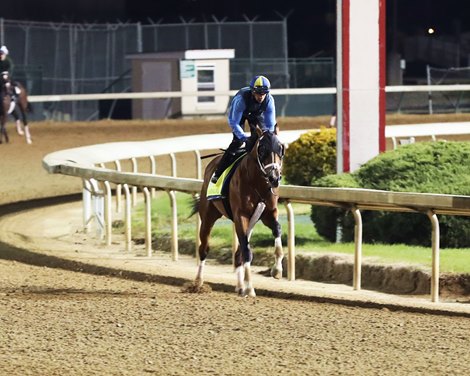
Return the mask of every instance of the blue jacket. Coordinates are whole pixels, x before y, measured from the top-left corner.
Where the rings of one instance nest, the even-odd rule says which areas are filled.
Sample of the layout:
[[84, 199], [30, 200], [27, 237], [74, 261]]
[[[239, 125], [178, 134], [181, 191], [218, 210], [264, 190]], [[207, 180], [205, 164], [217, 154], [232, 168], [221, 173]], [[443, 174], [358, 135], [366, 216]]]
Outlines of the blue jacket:
[[228, 116], [228, 122], [233, 132], [238, 139], [245, 141], [246, 137], [243, 130], [245, 121], [248, 120], [251, 125], [259, 125], [262, 130], [274, 131], [276, 123], [275, 100], [269, 92], [262, 103], [259, 103], [253, 98], [250, 87], [246, 87], [239, 90], [232, 100]]

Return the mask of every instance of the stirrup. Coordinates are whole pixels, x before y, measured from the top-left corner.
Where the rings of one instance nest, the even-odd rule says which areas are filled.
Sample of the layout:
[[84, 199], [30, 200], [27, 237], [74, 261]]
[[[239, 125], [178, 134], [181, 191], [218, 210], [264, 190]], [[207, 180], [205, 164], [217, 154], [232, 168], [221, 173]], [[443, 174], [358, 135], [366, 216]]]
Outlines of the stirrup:
[[216, 184], [219, 178], [219, 176], [217, 176], [214, 174], [213, 174], [210, 181], [214, 184]]

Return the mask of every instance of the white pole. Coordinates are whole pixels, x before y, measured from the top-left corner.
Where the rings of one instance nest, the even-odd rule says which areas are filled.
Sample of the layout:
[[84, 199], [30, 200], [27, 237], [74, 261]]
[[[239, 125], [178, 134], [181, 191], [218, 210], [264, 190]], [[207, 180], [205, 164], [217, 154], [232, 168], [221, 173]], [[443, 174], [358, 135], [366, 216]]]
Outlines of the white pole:
[[[432, 92], [430, 89], [428, 92], [428, 106], [429, 114], [433, 114], [432, 94]], [[427, 78], [427, 82], [428, 86], [431, 86], [431, 79], [430, 66], [428, 65], [426, 65]]]

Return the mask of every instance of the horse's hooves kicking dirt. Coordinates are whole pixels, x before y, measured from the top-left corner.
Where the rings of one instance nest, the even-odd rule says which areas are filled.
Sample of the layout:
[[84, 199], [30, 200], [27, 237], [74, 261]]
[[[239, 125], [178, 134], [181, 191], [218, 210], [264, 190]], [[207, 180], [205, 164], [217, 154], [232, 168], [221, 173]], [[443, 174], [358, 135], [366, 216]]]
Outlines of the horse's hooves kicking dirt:
[[209, 285], [205, 284], [201, 286], [196, 285], [194, 282], [186, 282], [182, 287], [182, 292], [187, 293], [208, 293], [212, 292], [212, 289]]

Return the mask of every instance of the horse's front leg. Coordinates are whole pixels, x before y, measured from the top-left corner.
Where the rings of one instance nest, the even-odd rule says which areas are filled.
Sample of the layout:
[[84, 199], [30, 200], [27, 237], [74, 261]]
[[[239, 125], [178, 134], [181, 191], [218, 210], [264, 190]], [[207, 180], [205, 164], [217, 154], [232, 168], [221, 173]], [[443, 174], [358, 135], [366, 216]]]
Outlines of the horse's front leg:
[[283, 271], [282, 262], [284, 255], [282, 246], [281, 233], [281, 226], [277, 218], [277, 212], [270, 216], [262, 217], [262, 221], [267, 227], [271, 229], [274, 239], [274, 245], [275, 249], [274, 252], [275, 258], [275, 262], [271, 270], [271, 276], [277, 279], [281, 279]]
[[15, 118], [16, 128], [18, 135], [22, 136], [24, 135], [24, 131], [22, 130], [21, 121], [20, 122], [19, 118]]
[[28, 121], [26, 113], [26, 108], [23, 106], [22, 105], [20, 111], [23, 124], [24, 132], [25, 137], [28, 144], [32, 144], [32, 139], [29, 128]]
[[237, 278], [237, 287], [236, 289], [239, 295], [244, 296], [257, 297], [252, 283], [251, 274], [251, 263], [253, 256], [249, 243], [247, 233], [249, 225], [249, 218], [241, 217], [240, 220], [235, 223], [236, 230], [239, 242], [239, 247], [235, 255], [235, 262]]

